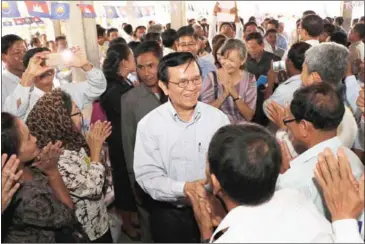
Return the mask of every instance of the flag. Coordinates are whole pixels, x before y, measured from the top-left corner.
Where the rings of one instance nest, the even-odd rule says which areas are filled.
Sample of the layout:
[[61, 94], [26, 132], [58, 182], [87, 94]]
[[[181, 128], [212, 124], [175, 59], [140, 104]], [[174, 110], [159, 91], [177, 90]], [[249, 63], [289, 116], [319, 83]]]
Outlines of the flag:
[[15, 25], [24, 25], [25, 23], [24, 18], [14, 18], [14, 21]]
[[26, 5], [30, 16], [39, 17], [49, 18], [50, 13], [46, 1], [24, 1]]
[[145, 17], [151, 16], [150, 15], [148, 7], [144, 6], [142, 7], [141, 8], [142, 16]]
[[8, 27], [13, 26], [13, 25], [12, 21], [6, 21], [2, 22], [2, 24], [4, 27]]
[[38, 17], [33, 17], [33, 22], [37, 24], [43, 24], [44, 23], [42, 19]]
[[70, 7], [69, 3], [65, 3], [51, 2], [51, 14], [50, 18], [53, 19], [61, 20], [65, 20], [69, 19], [70, 15]]
[[135, 12], [137, 18], [139, 18], [143, 17], [142, 12], [140, 7], [132, 7], [134, 8], [134, 12]]
[[117, 13], [116, 8], [113, 6], [104, 6], [106, 15], [106, 18], [110, 19], [114, 18], [118, 18], [119, 17]]
[[24, 23], [30, 25], [33, 23], [33, 18], [31, 17], [25, 17], [24, 19]]
[[120, 7], [116, 7], [118, 8], [120, 17], [125, 18], [127, 17], [127, 12], [125, 7], [121, 6], [118, 6]]
[[2, 17], [14, 18], [15, 17], [20, 17], [20, 13], [17, 6], [17, 2], [13, 1], [2, 1]]
[[80, 4], [79, 6], [82, 12], [83, 17], [88, 18], [95, 18], [96, 16], [96, 15], [93, 5], [89, 4]]

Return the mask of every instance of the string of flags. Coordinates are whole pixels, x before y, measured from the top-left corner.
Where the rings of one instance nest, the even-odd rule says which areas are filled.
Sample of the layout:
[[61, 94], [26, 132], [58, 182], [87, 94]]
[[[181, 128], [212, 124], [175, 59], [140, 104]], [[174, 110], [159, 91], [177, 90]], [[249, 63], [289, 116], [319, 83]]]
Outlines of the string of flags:
[[[62, 3], [54, 1], [52, 0], [50, 10], [46, 1], [24, 1], [26, 7], [28, 12], [29, 16], [33, 17], [42, 18], [46, 18], [58, 20], [66, 20], [70, 18], [70, 7], [69, 3]], [[18, 8], [18, 4], [21, 1], [2, 1], [2, 17], [7, 18], [14, 18], [14, 23], [16, 18], [24, 19], [28, 17], [20, 18], [22, 17]], [[118, 18], [127, 18], [127, 8], [124, 6], [104, 6], [105, 12], [105, 17], [109, 19]], [[139, 18], [151, 16], [155, 16], [155, 6], [136, 6], [133, 10], [137, 17]], [[83, 17], [86, 18], [94, 18], [97, 16], [94, 8], [92, 4], [79, 4], [80, 9]], [[5, 20], [3, 26], [9, 26], [11, 21]], [[23, 22], [26, 24], [35, 22], [17, 20], [18, 23]], [[170, 10], [165, 5], [164, 8]]]

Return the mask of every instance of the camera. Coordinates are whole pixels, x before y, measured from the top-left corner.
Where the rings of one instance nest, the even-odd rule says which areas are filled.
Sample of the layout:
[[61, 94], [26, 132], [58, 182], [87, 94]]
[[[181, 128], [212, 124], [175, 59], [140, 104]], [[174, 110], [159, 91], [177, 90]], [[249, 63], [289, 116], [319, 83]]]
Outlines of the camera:
[[278, 72], [282, 71], [286, 71], [286, 66], [285, 61], [281, 60], [283, 61], [279, 61], [273, 62], [273, 71], [277, 73]]

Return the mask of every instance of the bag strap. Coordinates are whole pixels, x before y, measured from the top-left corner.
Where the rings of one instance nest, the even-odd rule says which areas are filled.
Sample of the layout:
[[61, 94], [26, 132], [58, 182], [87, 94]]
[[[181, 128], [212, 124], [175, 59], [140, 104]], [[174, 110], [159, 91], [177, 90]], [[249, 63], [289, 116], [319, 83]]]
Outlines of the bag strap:
[[218, 86], [217, 73], [214, 71], [212, 71], [213, 77], [213, 81], [214, 95], [214, 99], [217, 100], [218, 98]]

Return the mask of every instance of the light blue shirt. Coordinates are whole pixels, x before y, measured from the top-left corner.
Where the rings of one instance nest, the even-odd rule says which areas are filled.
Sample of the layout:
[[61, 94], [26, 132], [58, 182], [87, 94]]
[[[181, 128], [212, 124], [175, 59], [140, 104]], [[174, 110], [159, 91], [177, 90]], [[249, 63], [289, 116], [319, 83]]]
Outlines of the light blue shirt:
[[21, 79], [17, 76], [9, 72], [8, 70], [4, 69], [2, 75], [1, 87], [2, 103], [2, 111], [4, 111], [6, 98], [12, 94], [13, 94], [16, 88], [19, 84], [21, 81]]
[[217, 71], [217, 70], [214, 64], [213, 64], [209, 61], [206, 60], [202, 58], [198, 58], [197, 61], [198, 64], [202, 72], [202, 79], [204, 80], [206, 78], [207, 74], [213, 71]]
[[277, 37], [277, 41], [276, 46], [277, 46], [282, 49], [287, 50], [288, 48], [288, 42], [285, 37], [280, 34], [278, 34]]
[[184, 198], [184, 183], [202, 179], [205, 179], [206, 155], [211, 138], [218, 129], [230, 123], [227, 116], [222, 112], [212, 106], [199, 102], [197, 104], [191, 121], [186, 123], [181, 120], [178, 115], [170, 101], [160, 106], [149, 113], [138, 123], [136, 137], [134, 156], [134, 171], [136, 180], [143, 190], [156, 200], [176, 203]]
[[[324, 200], [321, 195], [321, 191], [318, 187], [314, 177], [314, 170], [318, 161], [318, 155], [328, 147], [336, 155], [339, 148], [343, 146], [342, 142], [337, 136], [328, 140], [322, 142], [309, 149], [290, 162], [290, 167], [284, 174], [280, 174], [277, 183], [277, 190], [289, 188], [299, 190], [312, 200], [316, 206], [319, 212], [323, 214], [328, 220], [331, 220], [331, 216]], [[350, 163], [353, 174], [356, 178], [358, 180], [364, 172], [364, 167], [357, 155], [348, 148], [344, 148]]]
[[271, 101], [275, 101], [277, 103], [282, 106], [285, 106], [285, 103], [289, 103], [292, 101], [293, 97], [295, 91], [301, 88], [302, 81], [301, 80], [300, 75], [294, 75], [284, 82], [277, 87], [272, 95], [266, 100], [265, 101], [263, 105], [263, 110], [267, 116], [266, 107]]
[[356, 104], [357, 99], [359, 95], [359, 93], [361, 89], [360, 83], [353, 74], [350, 76], [346, 77], [345, 81], [346, 89], [346, 101], [347, 99], [346, 105], [349, 105], [356, 119], [359, 120], [361, 115], [361, 112]]

